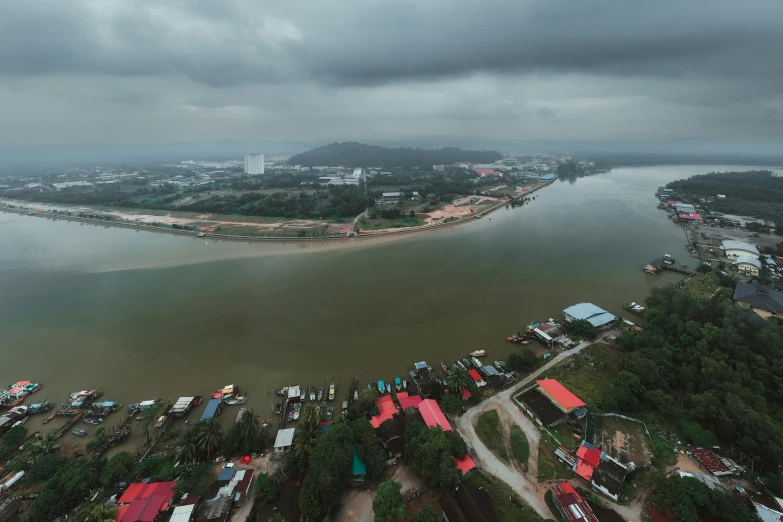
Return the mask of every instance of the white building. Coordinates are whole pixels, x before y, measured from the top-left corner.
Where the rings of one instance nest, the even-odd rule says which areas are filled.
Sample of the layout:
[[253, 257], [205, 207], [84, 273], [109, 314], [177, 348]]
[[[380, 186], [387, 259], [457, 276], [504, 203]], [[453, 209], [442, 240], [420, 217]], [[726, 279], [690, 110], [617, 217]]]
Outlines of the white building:
[[735, 257], [738, 270], [746, 273], [755, 276], [759, 275], [762, 265], [758, 258], [750, 256], [744, 255], [739, 255]]
[[264, 154], [245, 154], [244, 172], [245, 174], [254, 175], [264, 174]]
[[291, 450], [292, 448], [295, 430], [294, 428], [289, 428], [287, 429], [282, 429], [278, 431], [274, 445], [274, 451], [277, 453], [285, 453]]
[[756, 247], [744, 241], [728, 240], [722, 242], [722, 247], [724, 250], [727, 257], [732, 260], [736, 260], [740, 256], [744, 256], [758, 258], [759, 252]]

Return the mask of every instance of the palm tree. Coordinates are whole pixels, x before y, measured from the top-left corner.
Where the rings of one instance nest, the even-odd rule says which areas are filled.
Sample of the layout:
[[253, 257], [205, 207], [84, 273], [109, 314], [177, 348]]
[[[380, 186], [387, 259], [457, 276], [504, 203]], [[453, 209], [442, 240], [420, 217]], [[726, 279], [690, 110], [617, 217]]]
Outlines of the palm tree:
[[300, 459], [300, 462], [305, 462], [312, 453], [316, 444], [316, 439], [317, 427], [313, 428], [302, 422], [296, 429], [294, 436], [294, 443], [296, 456]]
[[271, 519], [270, 517], [269, 522], [286, 522], [286, 520], [283, 515], [278, 513], [279, 514], [275, 514]]
[[450, 389], [456, 393], [460, 393], [469, 386], [470, 377], [467, 371], [459, 365], [453, 367], [448, 378], [448, 382]]
[[101, 504], [93, 507], [92, 509], [85, 519], [85, 522], [114, 522], [114, 519], [117, 513], [117, 508], [115, 505], [107, 504]]
[[55, 430], [50, 430], [37, 438], [30, 446], [30, 453], [32, 462], [36, 462], [41, 457], [59, 449], [59, 445], [57, 443], [59, 436]]
[[315, 429], [318, 427], [320, 420], [320, 415], [315, 405], [311, 404], [306, 405], [303, 411], [300, 418], [300, 424], [306, 425], [309, 429], [308, 431]]
[[245, 439], [250, 439], [254, 437], [258, 434], [260, 422], [260, 418], [259, 415], [255, 414], [253, 409], [245, 412], [242, 417], [239, 423], [239, 434]]
[[179, 459], [187, 463], [196, 461], [198, 457], [199, 445], [198, 435], [199, 437], [198, 426], [192, 426], [184, 431], [180, 439], [181, 445], [179, 452]]
[[219, 449], [222, 441], [223, 435], [222, 429], [217, 418], [212, 418], [212, 419], [199, 423], [198, 427], [197, 442], [200, 449], [209, 457]]

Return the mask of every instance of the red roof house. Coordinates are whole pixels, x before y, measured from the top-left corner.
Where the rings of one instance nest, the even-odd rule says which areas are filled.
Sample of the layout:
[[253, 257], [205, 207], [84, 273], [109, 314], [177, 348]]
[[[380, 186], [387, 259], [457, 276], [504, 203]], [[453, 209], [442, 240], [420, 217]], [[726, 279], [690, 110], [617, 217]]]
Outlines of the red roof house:
[[558, 381], [554, 379], [544, 379], [537, 382], [541, 391], [557, 406], [562, 410], [567, 413], [577, 408], [585, 406], [584, 402], [567, 389]]
[[481, 177], [502, 177], [502, 173], [501, 173], [490, 168], [475, 168], [474, 171]]
[[422, 399], [419, 395], [415, 395], [409, 396], [407, 392], [397, 392], [397, 399], [403, 411], [411, 407], [417, 408], [422, 401]]
[[118, 500], [119, 507], [115, 520], [119, 522], [153, 522], [158, 515], [167, 509], [175, 493], [174, 489], [175, 481], [147, 483], [135, 483], [130, 485]]
[[574, 489], [569, 482], [563, 482], [552, 487], [553, 498], [555, 504], [563, 517], [570, 522], [599, 522], [599, 520], [591, 508]]
[[419, 410], [426, 425], [431, 428], [432, 427], [439, 426], [444, 431], [451, 431], [452, 429], [449, 423], [438, 404], [434, 399], [424, 399], [419, 405]]
[[385, 395], [376, 400], [376, 405], [379, 411], [378, 415], [371, 417], [370, 421], [373, 427], [377, 428], [385, 421], [392, 418], [395, 413], [397, 413], [397, 409], [393, 401], [393, 398], [389, 395]]
[[584, 441], [576, 451], [577, 463], [574, 469], [575, 473], [589, 482], [591, 481], [593, 474], [601, 459], [601, 450]]
[[466, 454], [462, 459], [455, 459], [457, 464], [457, 468], [464, 474], [473, 469], [476, 468], [476, 464], [470, 456]]
[[461, 397], [464, 400], [469, 400], [472, 396], [472, 395], [469, 389], [466, 388], [462, 390]]

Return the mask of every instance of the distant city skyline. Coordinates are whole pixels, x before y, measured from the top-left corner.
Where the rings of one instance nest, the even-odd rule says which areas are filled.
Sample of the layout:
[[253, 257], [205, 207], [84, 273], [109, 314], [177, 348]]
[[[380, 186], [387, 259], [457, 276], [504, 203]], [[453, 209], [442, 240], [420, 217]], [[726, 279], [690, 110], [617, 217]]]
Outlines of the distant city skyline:
[[537, 0], [503, 1], [431, 0], [424, 3], [302, 0], [298, 2], [237, 0], [228, 2], [45, 0], [0, 2], [0, 48], [13, 51], [0, 54], [0, 147], [164, 144], [233, 141], [298, 141], [320, 144], [346, 140], [397, 141], [434, 136], [496, 140], [663, 140], [693, 136], [713, 140], [783, 140], [783, 72], [779, 65], [779, 49], [783, 48], [783, 2], [748, 0], [740, 8], [727, 0], [665, 1], [639, 4], [622, 0]]

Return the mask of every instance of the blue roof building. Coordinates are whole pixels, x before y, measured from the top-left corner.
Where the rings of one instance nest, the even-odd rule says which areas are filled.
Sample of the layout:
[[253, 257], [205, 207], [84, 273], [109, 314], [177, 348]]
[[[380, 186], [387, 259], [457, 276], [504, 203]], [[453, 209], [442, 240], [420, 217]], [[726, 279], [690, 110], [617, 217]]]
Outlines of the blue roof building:
[[611, 323], [616, 320], [616, 316], [591, 303], [579, 303], [563, 310], [567, 322], [578, 320], [586, 320], [598, 329]]
[[543, 175], [539, 178], [542, 180], [546, 180], [545, 181], [551, 180], [555, 178], [555, 174], [551, 173]]
[[213, 418], [219, 414], [221, 399], [211, 399], [207, 404], [205, 410], [200, 419], [200, 421], [208, 420]]

